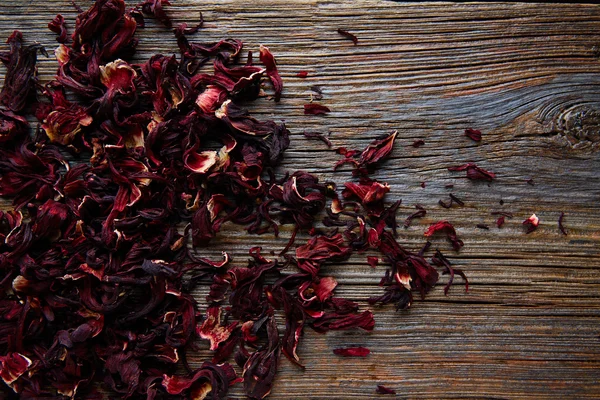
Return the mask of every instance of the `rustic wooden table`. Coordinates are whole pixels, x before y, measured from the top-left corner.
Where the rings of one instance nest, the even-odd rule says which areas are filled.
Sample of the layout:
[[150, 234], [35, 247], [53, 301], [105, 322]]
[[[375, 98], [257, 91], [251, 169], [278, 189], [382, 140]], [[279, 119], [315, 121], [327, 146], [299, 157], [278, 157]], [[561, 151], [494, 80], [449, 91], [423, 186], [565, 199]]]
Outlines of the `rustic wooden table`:
[[[497, 398], [600, 398], [600, 32], [600, 9], [597, 5], [496, 3], [399, 3], [379, 1], [180, 0], [167, 9], [176, 22], [197, 22], [201, 10], [207, 23], [195, 39], [206, 42], [226, 36], [244, 39], [248, 50], [266, 44], [276, 56], [285, 83], [284, 96], [279, 104], [261, 98], [251, 112], [286, 122], [294, 137], [284, 163], [290, 169], [302, 169], [342, 182], [349, 172], [332, 173], [332, 165], [340, 157], [320, 143], [303, 138], [302, 131], [330, 132], [333, 145], [360, 148], [377, 136], [398, 129], [399, 136], [393, 156], [375, 176], [392, 184], [390, 199], [403, 198], [400, 218], [407, 216], [418, 202], [428, 209], [427, 217], [401, 232], [401, 244], [416, 250], [424, 243], [423, 232], [430, 222], [445, 218], [454, 223], [466, 245], [457, 256], [442, 239], [435, 242], [470, 279], [469, 294], [458, 284], [444, 297], [445, 276], [424, 302], [417, 299], [409, 312], [395, 312], [392, 306], [375, 309], [376, 327], [373, 333], [353, 331], [319, 335], [309, 330], [298, 352], [307, 369], [305, 373], [283, 360], [271, 398], [373, 398], [377, 383], [397, 389], [399, 397], [420, 398], [492, 397]], [[38, 41], [51, 49], [57, 44], [45, 26], [56, 13], [63, 13], [72, 28], [75, 12], [68, 0], [0, 1], [0, 37], [7, 37], [13, 29], [23, 30], [27, 42]], [[361, 256], [348, 263], [325, 270], [340, 282], [336, 293], [361, 302], [381, 292], [377, 285], [383, 269], [371, 270]], [[279, 239], [243, 235], [233, 226], [226, 226], [211, 253], [226, 247], [237, 260], [245, 260], [249, 246], [262, 245], [268, 250], [282, 247], [290, 232]], [[139, 60], [157, 52], [172, 53], [177, 49], [173, 35], [152, 21], [140, 33]], [[474, 183], [447, 171], [446, 167], [470, 161], [495, 172], [499, 178], [491, 185]], [[325, 104], [333, 110], [328, 116], [304, 116], [301, 106], [309, 100], [310, 85], [322, 86]], [[362, 344], [373, 351], [365, 360], [334, 357], [331, 348]], [[436, 203], [448, 196], [447, 184], [455, 184], [452, 192], [465, 201], [465, 207], [446, 210]], [[540, 229], [527, 236], [520, 222], [535, 212], [541, 219]], [[41, 58], [39, 70], [42, 82], [54, 75], [55, 60]], [[490, 211], [507, 210], [516, 215], [498, 230]], [[463, 136], [463, 129], [470, 126], [484, 131], [480, 145]], [[359, 37], [357, 47], [335, 31], [345, 27]], [[561, 235], [556, 222], [562, 211], [568, 236]], [[418, 138], [427, 142], [420, 149], [410, 146]], [[475, 227], [478, 222], [493, 226], [488, 232]], [[294, 76], [302, 69], [310, 73], [306, 80]], [[200, 353], [190, 361], [199, 362], [206, 354]], [[233, 390], [233, 397], [241, 397], [240, 387]]]

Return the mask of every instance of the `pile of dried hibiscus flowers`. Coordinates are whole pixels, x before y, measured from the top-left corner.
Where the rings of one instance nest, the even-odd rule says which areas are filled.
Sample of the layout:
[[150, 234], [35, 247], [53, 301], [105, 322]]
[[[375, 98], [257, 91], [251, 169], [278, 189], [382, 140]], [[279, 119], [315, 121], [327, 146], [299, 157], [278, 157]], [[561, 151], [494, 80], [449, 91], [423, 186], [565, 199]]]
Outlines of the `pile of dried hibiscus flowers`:
[[[345, 158], [338, 164], [351, 164], [358, 182], [347, 182], [339, 197], [335, 184], [301, 171], [279, 176], [274, 172], [289, 144], [289, 132], [283, 124], [255, 119], [239, 105], [259, 97], [264, 76], [271, 80], [277, 102], [283, 87], [273, 56], [266, 47], [260, 47], [260, 66], [254, 64], [251, 53], [243, 66], [239, 61], [243, 44], [233, 38], [210, 44], [197, 44], [189, 39], [201, 26], [174, 28], [181, 56], [156, 55], [140, 65], [127, 62], [137, 46], [136, 30], [144, 24], [143, 14], [152, 15], [169, 28], [172, 24], [162, 8], [165, 0], [149, 0], [129, 10], [122, 0], [98, 0], [89, 10], [80, 12], [71, 35], [61, 15], [48, 24], [60, 43], [55, 52], [59, 67], [56, 79], [41, 86], [36, 77], [36, 57], [42, 46], [25, 44], [18, 30], [9, 37], [10, 50], [0, 54], [7, 71], [0, 97], [0, 195], [13, 198], [14, 210], [0, 212], [0, 375], [4, 394], [24, 398], [101, 398], [101, 392], [112, 392], [123, 398], [163, 398], [184, 399], [223, 398], [232, 384], [241, 383], [248, 397], [259, 399], [269, 395], [281, 354], [301, 367], [296, 348], [306, 326], [318, 332], [353, 328], [374, 329], [372, 311], [360, 311], [357, 303], [334, 296], [335, 278], [319, 275], [322, 264], [347, 260], [354, 251], [379, 250], [388, 269], [381, 282], [385, 294], [371, 299], [370, 304], [393, 304], [402, 309], [410, 307], [413, 289], [424, 295], [438, 280], [438, 272], [422, 255], [402, 248], [396, 240], [396, 214], [400, 201], [388, 205], [383, 200], [390, 186], [367, 177], [392, 150], [396, 133], [379, 139], [362, 151], [338, 149]], [[215, 237], [224, 222], [239, 224], [252, 234], [277, 233], [280, 225], [293, 225], [293, 238], [278, 257], [266, 257], [259, 248], [252, 248], [247, 266], [231, 266], [227, 253], [219, 262], [201, 257], [198, 250]], [[215, 357], [192, 370], [185, 355], [196, 350], [200, 340], [208, 340]], [[462, 244], [451, 224], [442, 220], [428, 229], [426, 235], [445, 233], [457, 251]], [[438, 251], [432, 261], [447, 273], [463, 275]], [[288, 255], [298, 231], [308, 232], [312, 238]], [[211, 288], [205, 302], [198, 302], [191, 294], [200, 284]], [[26, 113], [40, 121], [33, 138]], [[422, 207], [405, 222], [426, 214]], [[380, 258], [369, 256], [367, 262], [374, 267]], [[214, 67], [212, 74], [204, 72], [210, 60]], [[231, 358], [241, 368], [241, 374], [228, 362]], [[286, 322], [278, 327], [276, 313]]]

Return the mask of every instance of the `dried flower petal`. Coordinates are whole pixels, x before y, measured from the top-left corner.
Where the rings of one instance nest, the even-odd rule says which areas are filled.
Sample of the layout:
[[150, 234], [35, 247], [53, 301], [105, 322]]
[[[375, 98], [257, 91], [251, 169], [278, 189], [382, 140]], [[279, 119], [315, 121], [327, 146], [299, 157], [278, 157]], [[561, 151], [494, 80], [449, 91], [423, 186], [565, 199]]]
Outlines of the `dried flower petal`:
[[478, 142], [482, 140], [482, 135], [481, 131], [470, 128], [466, 128], [468, 129], [465, 129], [465, 135], [471, 139]]
[[7, 41], [10, 45], [10, 51], [6, 52], [0, 53], [0, 60], [6, 66], [7, 70], [2, 89], [0, 92], [0, 104], [6, 106], [9, 110], [17, 113], [24, 109], [26, 102], [34, 89], [37, 82], [37, 70], [36, 66], [37, 58], [37, 52], [43, 49], [39, 44], [27, 46], [23, 46], [23, 37], [20, 31], [14, 31]]
[[448, 282], [444, 288], [444, 294], [447, 295], [449, 289], [452, 284], [454, 279], [454, 275], [457, 274], [462, 277], [465, 282], [465, 292], [468, 292], [469, 285], [468, 280], [466, 276], [462, 270], [454, 268], [452, 266], [448, 259], [438, 250], [437, 250], [432, 260], [432, 264], [439, 266], [444, 267], [443, 274], [449, 274], [450, 276]]
[[438, 232], [446, 234], [448, 239], [452, 244], [455, 251], [459, 251], [464, 244], [458, 237], [454, 228], [452, 224], [447, 221], [438, 221], [430, 226], [427, 230], [424, 235], [429, 237]]
[[504, 225], [505, 221], [505, 217], [504, 216], [501, 216], [497, 219], [496, 224], [499, 229], [500, 228]]
[[272, 54], [266, 46], [260, 45], [260, 60], [266, 67], [266, 73], [273, 85], [275, 92], [275, 101], [279, 101], [282, 93], [283, 85], [282, 80], [278, 72], [275, 60]]
[[355, 46], [358, 42], [358, 38], [357, 37], [346, 30], [340, 28], [337, 31], [339, 34], [353, 41], [353, 42]]
[[360, 166], [367, 167], [376, 163], [387, 157], [391, 153], [397, 134], [397, 130], [391, 134], [383, 138], [376, 140], [369, 144], [365, 150], [361, 153], [359, 162]]
[[479, 180], [492, 181], [496, 177], [494, 173], [485, 170], [477, 166], [473, 163], [469, 163], [460, 166], [454, 167], [449, 167], [448, 170], [451, 171], [465, 171], [466, 169], [467, 174], [467, 178], [471, 180]]
[[561, 212], [561, 213], [558, 219], [558, 224], [559, 230], [562, 234], [566, 236], [567, 235], [567, 231], [565, 229], [563, 225], [564, 212]]
[[371, 351], [367, 348], [363, 347], [349, 347], [347, 348], [337, 348], [333, 350], [333, 353], [340, 356], [345, 357], [365, 357], [369, 355]]
[[320, 104], [314, 103], [304, 104], [304, 114], [309, 115], [307, 114], [318, 115], [323, 115], [328, 113], [332, 111], [327, 107]]
[[14, 382], [27, 371], [32, 364], [32, 361], [28, 358], [19, 353], [13, 352], [14, 353], [9, 353], [5, 356], [0, 356], [0, 376], [4, 382], [8, 385], [12, 387]]
[[202, 324], [198, 329], [197, 333], [202, 338], [210, 341], [210, 350], [215, 350], [218, 348], [219, 344], [227, 340], [237, 325], [237, 321], [227, 326], [223, 326], [221, 323], [221, 317], [222, 309], [218, 306], [208, 307], [206, 314], [206, 318]]
[[523, 225], [525, 226], [527, 234], [531, 233], [536, 230], [539, 224], [539, 218], [534, 214], [531, 215], [531, 216], [524, 221], [523, 220]]
[[396, 391], [392, 389], [386, 387], [382, 385], [378, 385], [376, 391], [376, 393], [381, 394], [391, 394], [395, 395], [396, 393]]
[[327, 145], [327, 147], [331, 148], [332, 144], [330, 140], [323, 134], [318, 132], [303, 132], [303, 135], [307, 138], [320, 140], [321, 141]]

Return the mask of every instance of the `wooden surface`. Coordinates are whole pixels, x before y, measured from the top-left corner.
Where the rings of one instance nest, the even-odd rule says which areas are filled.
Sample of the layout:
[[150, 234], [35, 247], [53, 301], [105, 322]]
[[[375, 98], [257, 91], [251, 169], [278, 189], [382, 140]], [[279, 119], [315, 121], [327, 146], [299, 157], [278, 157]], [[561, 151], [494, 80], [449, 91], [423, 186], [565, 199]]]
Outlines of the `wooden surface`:
[[[377, 383], [396, 389], [400, 398], [600, 398], [600, 67], [600, 9], [594, 5], [399, 3], [376, 1], [224, 1], [176, 0], [168, 10], [176, 22], [195, 22], [201, 10], [208, 24], [194, 40], [209, 41], [227, 36], [243, 39], [247, 49], [257, 50], [259, 44], [267, 45], [276, 56], [286, 87], [280, 104], [261, 98], [252, 113], [286, 122], [294, 137], [284, 162], [287, 168], [307, 170], [342, 183], [350, 174], [344, 171], [333, 174], [331, 166], [340, 157], [320, 143], [303, 138], [303, 130], [329, 132], [334, 145], [362, 149], [372, 138], [395, 129], [400, 133], [393, 156], [375, 176], [392, 184], [389, 199], [402, 198], [401, 219], [419, 202], [428, 209], [427, 217], [401, 233], [401, 243], [415, 250], [424, 242], [423, 233], [430, 222], [445, 218], [454, 223], [466, 245], [457, 256], [442, 238], [434, 242], [471, 280], [470, 292], [454, 285], [447, 297], [442, 292], [445, 276], [425, 301], [417, 300], [409, 312], [395, 312], [392, 306], [376, 308], [375, 332], [345, 332], [320, 335], [308, 330], [299, 350], [305, 373], [283, 360], [271, 398], [373, 398]], [[57, 44], [45, 25], [59, 11], [73, 25], [75, 13], [68, 0], [28, 1], [0, 1], [0, 36], [5, 37], [15, 28], [24, 31], [27, 42], [37, 40], [51, 49]], [[326, 269], [339, 280], [338, 295], [362, 301], [382, 291], [377, 285], [384, 269], [371, 270], [360, 254], [345, 265]], [[281, 248], [289, 232], [280, 239], [242, 235], [228, 224], [208, 253], [231, 250], [235, 260], [245, 261], [248, 247], [261, 244], [268, 250]], [[152, 21], [140, 32], [139, 60], [157, 52], [176, 52], [174, 37]], [[470, 182], [445, 168], [469, 161], [496, 172], [498, 179], [490, 185]], [[310, 85], [321, 85], [330, 116], [303, 116], [302, 105], [309, 101]], [[369, 346], [373, 353], [365, 359], [345, 359], [332, 355], [332, 348], [353, 345]], [[479, 230], [476, 223], [495, 224], [489, 211], [506, 210], [516, 214], [502, 229]], [[467, 203], [464, 208], [443, 209], [436, 203], [450, 192], [444, 185], [454, 183], [452, 192]], [[525, 236], [521, 222], [534, 212], [542, 219], [539, 230]], [[42, 81], [49, 79], [57, 68], [54, 60], [41, 58], [40, 71]], [[462, 136], [465, 126], [481, 129], [485, 135], [480, 145]], [[357, 47], [336, 32], [338, 28], [348, 29], [360, 38]], [[563, 210], [569, 236], [560, 235], [556, 221]], [[427, 143], [417, 150], [409, 145], [419, 138]], [[310, 72], [307, 80], [294, 77], [301, 69]], [[231, 396], [241, 397], [241, 388], [236, 386]], [[191, 360], [198, 363], [207, 353], [200, 353]]]

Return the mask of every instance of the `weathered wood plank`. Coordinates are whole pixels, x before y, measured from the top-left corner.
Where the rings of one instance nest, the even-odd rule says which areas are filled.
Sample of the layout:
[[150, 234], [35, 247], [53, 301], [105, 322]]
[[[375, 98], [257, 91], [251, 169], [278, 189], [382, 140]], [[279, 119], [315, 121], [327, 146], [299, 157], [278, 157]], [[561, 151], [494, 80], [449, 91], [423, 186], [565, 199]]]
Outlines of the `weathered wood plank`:
[[[283, 167], [302, 168], [339, 182], [350, 178], [347, 171], [333, 173], [331, 167], [339, 157], [319, 142], [305, 140], [303, 130], [330, 132], [334, 146], [361, 148], [378, 135], [397, 129], [400, 137], [392, 158], [375, 176], [392, 184], [391, 198], [403, 198], [400, 217], [408, 215], [416, 202], [428, 208], [428, 216], [401, 233], [401, 242], [411, 249], [420, 248], [427, 224], [445, 218], [455, 223], [466, 247], [451, 260], [468, 274], [471, 285], [469, 294], [457, 285], [444, 297], [441, 284], [423, 301], [417, 301], [409, 312], [396, 313], [389, 307], [376, 309], [377, 328], [373, 333], [347, 332], [319, 335], [309, 331], [298, 352], [308, 369], [304, 372], [284, 361], [271, 398], [372, 398], [377, 383], [396, 388], [402, 398], [481, 397], [521, 398], [538, 397], [597, 398], [600, 391], [600, 211], [600, 61], [598, 57], [600, 10], [596, 5], [493, 3], [399, 3], [379, 1], [258, 1], [218, 0], [209, 4], [195, 0], [182, 0], [167, 9], [177, 22], [196, 21], [201, 10], [208, 24], [196, 38], [207, 42], [227, 36], [243, 39], [250, 50], [262, 43], [269, 46], [277, 58], [285, 83], [284, 99], [278, 105], [264, 98], [253, 105], [252, 113], [286, 121], [294, 138]], [[0, 3], [0, 36], [5, 37], [15, 28], [23, 31], [27, 40], [36, 40], [53, 49], [55, 37], [43, 27], [59, 11], [72, 24], [75, 14], [68, 0], [51, 0], [43, 3], [30, 1]], [[325, 269], [340, 282], [339, 294], [362, 302], [381, 291], [376, 285], [384, 269], [371, 270], [359, 254], [346, 264]], [[229, 224], [206, 253], [217, 256], [222, 248], [229, 249], [237, 262], [244, 262], [249, 246], [262, 245], [267, 251], [280, 249], [290, 233], [286, 230], [277, 241], [270, 235], [251, 238]], [[140, 33], [139, 61], [157, 52], [173, 53], [176, 48], [173, 36], [151, 20]], [[491, 185], [471, 183], [445, 168], [471, 160], [497, 173], [499, 179]], [[310, 85], [323, 87], [323, 102], [334, 111], [326, 117], [303, 116], [302, 105], [310, 99]], [[335, 358], [330, 350], [344, 345], [365, 345], [374, 352], [365, 360]], [[451, 191], [466, 202], [466, 207], [446, 210], [436, 204]], [[542, 219], [540, 230], [525, 236], [520, 222], [534, 212]], [[493, 210], [508, 210], [516, 214], [501, 230], [494, 227]], [[484, 131], [484, 141], [478, 145], [463, 137], [462, 130], [470, 125]], [[39, 67], [42, 81], [54, 75], [55, 61], [42, 59]], [[335, 32], [340, 26], [359, 36], [358, 47]], [[568, 237], [559, 234], [556, 221], [564, 210]], [[190, 357], [195, 364], [208, 354], [206, 343], [200, 343], [204, 351]], [[417, 149], [410, 147], [414, 139], [425, 139], [426, 145]], [[299, 70], [310, 71], [307, 80], [294, 77]], [[449, 252], [448, 243], [436, 239], [434, 245]], [[477, 222], [491, 225], [489, 232], [476, 229]], [[233, 397], [241, 396], [240, 388], [234, 389]]]

